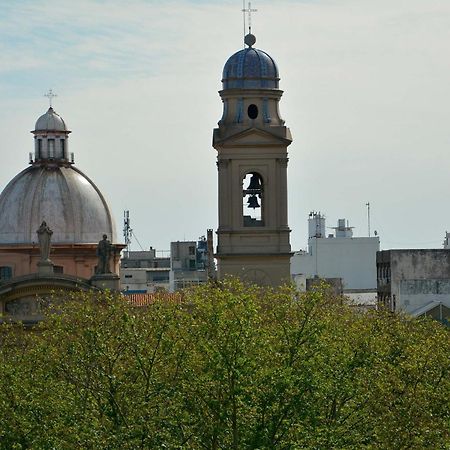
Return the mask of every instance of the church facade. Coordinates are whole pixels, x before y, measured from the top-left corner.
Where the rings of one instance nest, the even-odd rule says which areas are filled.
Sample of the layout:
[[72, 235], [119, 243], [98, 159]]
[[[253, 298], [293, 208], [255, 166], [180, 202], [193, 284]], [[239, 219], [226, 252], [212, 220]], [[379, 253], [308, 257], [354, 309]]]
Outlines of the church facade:
[[288, 161], [287, 148], [292, 142], [291, 134], [279, 112], [279, 102], [283, 93], [279, 88], [279, 73], [275, 61], [265, 52], [253, 47], [257, 39], [249, 33], [245, 38], [246, 47], [230, 57], [224, 67], [222, 80], [223, 88], [219, 93], [223, 102], [223, 115], [213, 135], [213, 147], [217, 150], [219, 221], [217, 233], [218, 242], [216, 255], [218, 263], [218, 278], [232, 275], [260, 285], [275, 286], [290, 281], [290, 262], [291, 252], [287, 205], [287, 169]]

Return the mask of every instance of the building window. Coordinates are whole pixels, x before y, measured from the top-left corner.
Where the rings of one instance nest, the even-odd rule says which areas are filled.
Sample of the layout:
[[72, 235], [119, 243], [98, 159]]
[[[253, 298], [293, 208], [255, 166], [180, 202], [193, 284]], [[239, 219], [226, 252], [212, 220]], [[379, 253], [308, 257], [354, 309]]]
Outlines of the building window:
[[250, 104], [248, 107], [248, 115], [250, 119], [256, 119], [258, 116], [258, 107], [254, 104]]
[[129, 279], [133, 277], [133, 275], [129, 274], [127, 274], [123, 277]]
[[196, 254], [196, 250], [195, 246], [189, 246], [189, 255], [194, 256]]
[[0, 281], [6, 281], [11, 279], [12, 277], [12, 268], [8, 266], [0, 266]]
[[196, 268], [196, 261], [194, 260], [189, 260], [189, 268], [195, 270]]
[[148, 274], [148, 281], [158, 282], [161, 283], [165, 283], [169, 282], [169, 273], [168, 271], [166, 272], [156, 273]]
[[247, 227], [264, 226], [263, 219], [264, 210], [263, 185], [263, 180], [261, 175], [255, 172], [251, 172], [246, 174], [243, 180], [243, 226]]
[[55, 265], [53, 268], [54, 275], [55, 274], [63, 274], [64, 272], [63, 266], [59, 266]]

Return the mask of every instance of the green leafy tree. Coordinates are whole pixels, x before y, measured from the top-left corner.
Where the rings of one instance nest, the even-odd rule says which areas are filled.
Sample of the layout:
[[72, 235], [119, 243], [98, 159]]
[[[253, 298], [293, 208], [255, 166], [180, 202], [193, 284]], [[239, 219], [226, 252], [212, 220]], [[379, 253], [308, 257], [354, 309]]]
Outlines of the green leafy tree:
[[417, 320], [380, 311], [362, 314], [356, 311], [341, 298], [335, 298], [323, 286], [302, 295], [289, 286], [274, 290], [245, 285], [232, 279], [186, 291], [178, 303], [163, 296], [147, 307], [135, 308], [122, 297], [106, 293], [78, 294], [68, 298], [58, 294], [48, 307], [48, 318], [33, 330], [25, 330], [19, 325], [0, 326], [0, 449], [394, 449], [450, 449], [450, 407], [448, 396], [450, 389], [450, 343], [448, 329], [431, 320]]

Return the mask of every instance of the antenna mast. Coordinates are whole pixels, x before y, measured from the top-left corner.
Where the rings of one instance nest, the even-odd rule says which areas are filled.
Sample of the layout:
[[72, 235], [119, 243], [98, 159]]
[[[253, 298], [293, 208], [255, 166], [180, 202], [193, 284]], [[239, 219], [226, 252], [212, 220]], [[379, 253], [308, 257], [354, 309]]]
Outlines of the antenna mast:
[[370, 202], [368, 202], [366, 203], [367, 209], [368, 225], [368, 234], [369, 238], [371, 236], [370, 223]]
[[130, 226], [129, 210], [125, 210], [124, 213], [124, 226], [123, 231], [124, 241], [126, 245], [127, 257], [129, 257], [130, 248], [131, 240], [132, 230]]

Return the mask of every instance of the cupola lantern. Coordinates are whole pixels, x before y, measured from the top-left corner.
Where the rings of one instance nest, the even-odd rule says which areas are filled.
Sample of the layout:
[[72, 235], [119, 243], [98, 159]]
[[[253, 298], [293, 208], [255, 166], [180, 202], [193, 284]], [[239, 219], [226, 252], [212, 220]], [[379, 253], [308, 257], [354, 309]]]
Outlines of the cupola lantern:
[[72, 132], [67, 129], [66, 124], [62, 117], [55, 112], [51, 105], [47, 112], [38, 118], [34, 130], [30, 132], [34, 134], [35, 142], [34, 162], [32, 159], [31, 163], [36, 164], [49, 163], [47, 162], [70, 164], [74, 161], [69, 161], [68, 142], [68, 135]]

